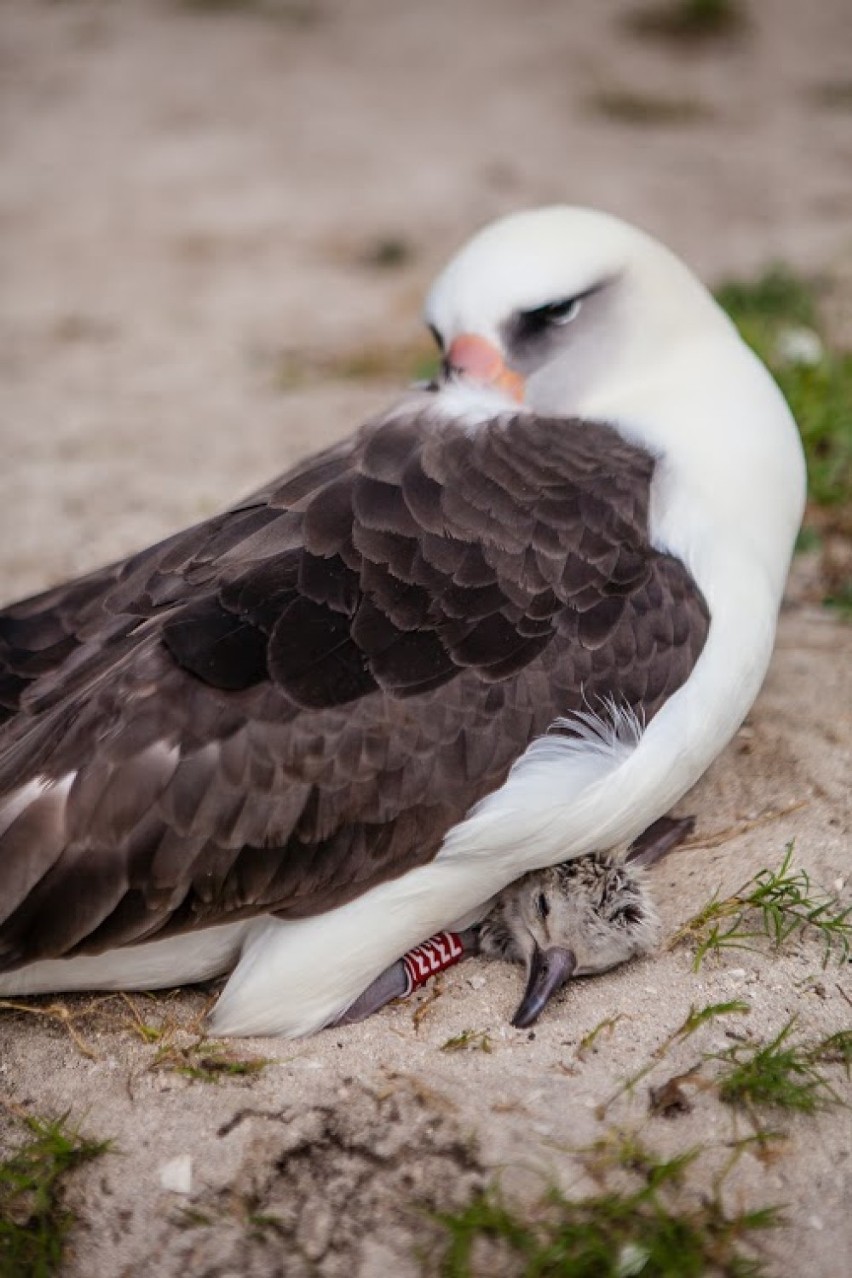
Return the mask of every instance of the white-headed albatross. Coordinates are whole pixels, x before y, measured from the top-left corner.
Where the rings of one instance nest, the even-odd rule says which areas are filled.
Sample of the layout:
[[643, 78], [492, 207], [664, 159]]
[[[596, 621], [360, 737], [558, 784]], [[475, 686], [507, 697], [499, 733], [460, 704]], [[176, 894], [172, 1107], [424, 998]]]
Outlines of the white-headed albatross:
[[796, 426], [774, 382], [697, 279], [661, 244], [609, 215], [559, 206], [515, 215], [487, 227], [456, 255], [432, 287], [424, 314], [444, 354], [443, 375], [430, 388], [415, 388], [350, 438], [309, 459], [235, 507], [128, 559], [4, 610], [0, 633], [0, 994], [176, 985], [234, 969], [212, 1017], [216, 1033], [305, 1035], [335, 1020], [401, 953], [478, 908], [520, 875], [589, 853], [622, 849], [691, 787], [737, 729], [761, 686], [773, 645], [777, 613], [804, 499], [804, 465]]

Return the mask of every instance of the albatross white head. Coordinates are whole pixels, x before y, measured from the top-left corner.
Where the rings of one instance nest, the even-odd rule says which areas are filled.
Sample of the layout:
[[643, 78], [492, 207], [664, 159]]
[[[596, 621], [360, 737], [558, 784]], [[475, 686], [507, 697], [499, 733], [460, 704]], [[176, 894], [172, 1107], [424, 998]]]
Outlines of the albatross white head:
[[804, 503], [804, 464], [796, 426], [775, 383], [705, 287], [677, 257], [652, 237], [612, 216], [585, 208], [557, 206], [515, 214], [489, 225], [464, 246], [436, 280], [427, 299], [424, 316], [443, 352], [445, 380], [441, 398], [449, 412], [464, 414], [469, 423], [510, 407], [548, 416], [607, 422], [661, 459], [656, 486], [656, 544], [669, 547], [668, 522], [684, 531], [683, 511], [671, 512], [672, 493], [718, 533], [734, 526], [739, 547], [748, 541], [779, 599]]
[[732, 332], [730, 323], [701, 284], [672, 253], [644, 233], [609, 215], [581, 208], [555, 207], [512, 215], [485, 228], [454, 257], [432, 287], [424, 315], [443, 351], [449, 368], [476, 381], [485, 382], [542, 414], [588, 416], [601, 385], [627, 387], [658, 373], [661, 358], [697, 336]]

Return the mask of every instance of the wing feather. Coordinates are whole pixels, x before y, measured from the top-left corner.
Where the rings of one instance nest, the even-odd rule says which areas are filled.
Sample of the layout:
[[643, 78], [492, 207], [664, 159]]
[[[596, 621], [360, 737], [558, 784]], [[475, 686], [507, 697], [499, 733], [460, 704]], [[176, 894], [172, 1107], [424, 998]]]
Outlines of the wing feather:
[[556, 719], [610, 697], [648, 720], [689, 675], [707, 636], [707, 606], [682, 564], [650, 546], [647, 514], [654, 459], [603, 424], [507, 415], [471, 431], [442, 416], [428, 394], [298, 467], [234, 508], [121, 563], [7, 608], [0, 620], [0, 847], [0, 966], [98, 950], [262, 912], [297, 918], [327, 909], [434, 856], [446, 832], [476, 801], [501, 784], [515, 758]]

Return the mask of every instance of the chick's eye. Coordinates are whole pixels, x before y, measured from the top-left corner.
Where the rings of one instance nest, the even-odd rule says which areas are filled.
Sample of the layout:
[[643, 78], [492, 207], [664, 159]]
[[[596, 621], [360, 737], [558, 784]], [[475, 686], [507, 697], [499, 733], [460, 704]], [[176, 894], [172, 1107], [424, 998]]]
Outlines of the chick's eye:
[[618, 911], [617, 918], [628, 926], [634, 925], [640, 922], [643, 918], [643, 912], [640, 906], [636, 904], [630, 904]]
[[540, 893], [537, 898], [536, 905], [537, 912], [542, 919], [546, 919], [550, 912], [550, 908], [549, 903], [544, 893]]

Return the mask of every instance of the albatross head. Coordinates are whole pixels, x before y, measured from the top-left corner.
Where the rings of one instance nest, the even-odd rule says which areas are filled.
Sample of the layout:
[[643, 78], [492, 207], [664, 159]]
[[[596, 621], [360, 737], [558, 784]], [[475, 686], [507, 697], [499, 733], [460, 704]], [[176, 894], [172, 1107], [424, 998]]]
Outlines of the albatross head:
[[551, 998], [573, 976], [598, 974], [652, 949], [659, 939], [659, 921], [640, 868], [610, 863], [595, 856], [586, 856], [526, 875], [501, 893], [494, 908], [480, 926], [479, 945], [482, 954], [525, 962], [527, 973], [526, 991], [511, 1023], [522, 1029], [537, 1020]]
[[511, 215], [483, 229], [449, 262], [428, 295], [424, 315], [444, 354], [444, 378], [437, 384], [436, 407], [473, 427], [513, 408], [552, 418], [605, 422], [665, 463], [655, 484], [655, 540], [686, 556], [706, 541], [706, 528], [713, 527], [713, 538], [731, 538], [731, 553], [744, 562], [742, 546], [778, 601], [804, 506], [805, 474], [801, 443], [791, 413], [775, 383], [705, 287], [677, 257], [650, 236], [612, 216], [583, 208], [558, 206]]
[[629, 389], [658, 374], [667, 356], [708, 333], [734, 336], [731, 324], [703, 286], [673, 254], [645, 233], [607, 214], [576, 207], [552, 207], [511, 215], [483, 229], [450, 262], [435, 283], [426, 301], [425, 318], [442, 350], [447, 380], [484, 386], [541, 414], [594, 416], [601, 390]]

